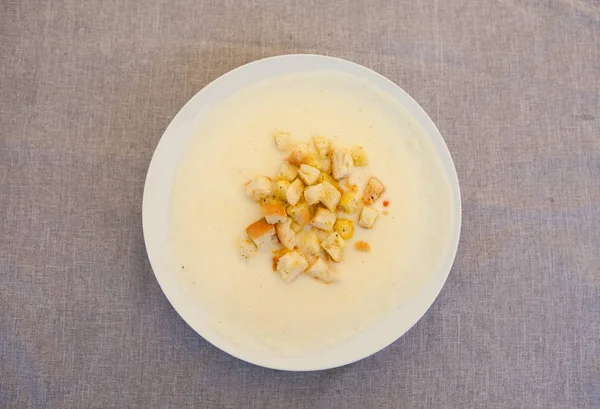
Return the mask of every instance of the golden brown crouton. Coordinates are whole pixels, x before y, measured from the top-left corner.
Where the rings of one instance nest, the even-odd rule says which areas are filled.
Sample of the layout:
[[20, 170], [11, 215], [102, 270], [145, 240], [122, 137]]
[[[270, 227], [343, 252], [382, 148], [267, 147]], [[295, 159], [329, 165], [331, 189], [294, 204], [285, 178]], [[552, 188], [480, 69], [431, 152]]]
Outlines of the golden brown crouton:
[[351, 154], [354, 166], [361, 167], [368, 165], [369, 161], [366, 153], [364, 149], [360, 146], [354, 146], [351, 150]]
[[297, 143], [294, 147], [288, 159], [289, 162], [294, 165], [299, 166], [302, 164], [306, 164], [311, 165], [316, 163], [314, 155], [306, 143]]
[[311, 206], [318, 203], [322, 200], [323, 196], [323, 186], [321, 183], [316, 185], [307, 187], [304, 191], [304, 197], [308, 205]]
[[302, 197], [304, 188], [304, 183], [299, 179], [297, 179], [291, 183], [286, 193], [286, 199], [290, 205], [296, 205]]
[[368, 182], [363, 195], [363, 203], [366, 205], [370, 205], [376, 202], [381, 195], [382, 195], [385, 190], [383, 183], [375, 177], [371, 177]]
[[323, 248], [331, 257], [336, 263], [342, 261], [343, 251], [345, 247], [345, 243], [341, 236], [336, 232], [332, 232], [321, 244]]
[[354, 226], [352, 220], [344, 219], [338, 219], [335, 223], [333, 229], [340, 234], [343, 239], [347, 240], [352, 238], [354, 231]]
[[260, 247], [264, 245], [273, 244], [277, 242], [276, 232], [275, 227], [271, 224], [267, 223], [266, 219], [263, 218], [250, 225], [245, 229], [248, 235], [257, 246]]
[[339, 204], [340, 209], [345, 213], [352, 213], [357, 210], [360, 203], [360, 194], [356, 191], [350, 190], [344, 192], [341, 197]]
[[365, 206], [362, 210], [360, 216], [358, 224], [362, 227], [368, 229], [372, 228], [373, 225], [378, 215], [378, 211], [369, 207]]
[[332, 162], [331, 158], [320, 158], [317, 162], [317, 166], [319, 170], [326, 173], [330, 173], [332, 169]]
[[245, 185], [247, 195], [254, 201], [258, 201], [268, 196], [272, 193], [272, 183], [270, 178], [263, 176], [258, 176], [249, 182]]
[[320, 202], [327, 207], [330, 211], [335, 211], [339, 202], [342, 194], [335, 188], [336, 187], [327, 181], [321, 183], [323, 187], [323, 196]]
[[287, 152], [290, 151], [293, 147], [293, 143], [289, 132], [281, 131], [277, 131], [273, 133], [274, 139], [278, 149], [283, 152]]
[[316, 211], [311, 221], [311, 225], [319, 229], [326, 231], [333, 231], [333, 226], [336, 220], [336, 214], [333, 212], [325, 208], [319, 207]]
[[315, 184], [320, 175], [320, 171], [316, 168], [305, 164], [301, 164], [299, 171], [299, 176], [306, 185], [311, 185]]
[[310, 218], [310, 214], [308, 206], [306, 202], [302, 202], [292, 206], [288, 206], [287, 210], [287, 214], [298, 224], [303, 226], [309, 223]]
[[288, 253], [281, 257], [277, 263], [277, 270], [285, 281], [288, 282], [292, 281], [294, 279], [308, 267], [308, 262], [304, 256], [297, 251], [293, 251]]
[[283, 222], [279, 223], [275, 225], [276, 231], [277, 236], [280, 242], [288, 249], [293, 249], [295, 245], [296, 241], [296, 236], [294, 232], [291, 228], [292, 221], [289, 217]]
[[298, 176], [298, 168], [288, 162], [284, 161], [281, 166], [279, 171], [276, 177], [277, 180], [285, 180], [291, 182]]
[[314, 136], [313, 141], [315, 148], [317, 152], [321, 158], [329, 158], [331, 151], [331, 145], [330, 141], [327, 137], [321, 136]]
[[308, 275], [325, 283], [332, 283], [335, 279], [333, 274], [328, 263], [321, 258], [317, 258], [308, 267], [305, 272]]
[[280, 200], [287, 201], [287, 191], [290, 185], [290, 182], [286, 180], [277, 180], [274, 184], [273, 191], [275, 198], [279, 199]]
[[240, 254], [246, 259], [248, 259], [255, 255], [257, 251], [257, 247], [255, 243], [248, 239], [246, 239], [240, 242]]
[[333, 176], [336, 180], [338, 180], [349, 175], [353, 164], [351, 154], [347, 149], [343, 148], [336, 147], [333, 151], [333, 158], [332, 162]]
[[322, 250], [318, 236], [312, 228], [301, 231], [297, 236], [296, 243], [298, 249], [307, 259], [311, 261], [315, 258], [319, 257], [324, 256], [323, 250]]
[[262, 207], [263, 213], [268, 224], [273, 224], [280, 223], [286, 220], [287, 216], [285, 206], [281, 204], [263, 204]]

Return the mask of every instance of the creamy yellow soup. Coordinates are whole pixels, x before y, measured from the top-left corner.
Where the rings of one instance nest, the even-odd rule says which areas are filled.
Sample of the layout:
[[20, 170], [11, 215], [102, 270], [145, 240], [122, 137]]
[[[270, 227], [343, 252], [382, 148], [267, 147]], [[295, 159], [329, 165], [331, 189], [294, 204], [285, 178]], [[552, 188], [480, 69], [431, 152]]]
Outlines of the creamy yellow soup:
[[[172, 194], [170, 235], [175, 259], [185, 268], [177, 272], [181, 287], [188, 296], [197, 299], [199, 314], [205, 314], [221, 337], [243, 348], [268, 351], [285, 356], [295, 356], [334, 347], [371, 325], [415, 296], [434, 275], [445, 254], [451, 234], [451, 193], [441, 163], [423, 130], [400, 104], [365, 81], [348, 75], [327, 71], [316, 71], [310, 73], [278, 77], [242, 89], [216, 107], [203, 121], [188, 147], [178, 170]], [[380, 213], [372, 230], [356, 228], [354, 237], [347, 244], [343, 261], [335, 266], [340, 281], [327, 285], [303, 274], [289, 284], [272, 270], [271, 252], [265, 251], [248, 261], [240, 257], [238, 246], [247, 226], [261, 217], [261, 208], [245, 196], [244, 184], [256, 175], [275, 176], [283, 158], [273, 142], [272, 133], [277, 130], [289, 131], [295, 140], [308, 140], [315, 134], [328, 136], [337, 144], [347, 146], [362, 145], [371, 160], [367, 167], [353, 169], [352, 182], [363, 188], [369, 176], [377, 176], [386, 185], [386, 192], [374, 206]], [[371, 252], [355, 251], [354, 243], [360, 240], [370, 243]]]

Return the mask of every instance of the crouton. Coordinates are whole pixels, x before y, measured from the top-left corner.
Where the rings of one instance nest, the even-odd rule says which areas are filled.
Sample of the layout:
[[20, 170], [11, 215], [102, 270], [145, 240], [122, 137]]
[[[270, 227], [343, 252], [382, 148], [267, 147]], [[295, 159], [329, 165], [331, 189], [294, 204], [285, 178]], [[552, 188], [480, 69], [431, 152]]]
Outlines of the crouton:
[[294, 181], [298, 175], [298, 168], [288, 162], [284, 161], [281, 166], [279, 171], [276, 177], [277, 180], [286, 180], [290, 182]]
[[297, 251], [293, 251], [288, 253], [281, 257], [277, 263], [277, 270], [285, 281], [288, 282], [292, 281], [294, 279], [308, 267], [308, 262], [304, 256]]
[[296, 245], [298, 249], [307, 259], [312, 260], [318, 257], [324, 256], [318, 236], [316, 232], [312, 229], [308, 229], [300, 232], [296, 237]]
[[246, 229], [247, 234], [257, 246], [260, 247], [265, 245], [276, 244], [277, 240], [275, 227], [271, 224], [267, 223], [266, 219], [263, 218], [250, 225]]
[[286, 201], [275, 197], [274, 195], [269, 195], [259, 200], [258, 202], [261, 206], [266, 205], [272, 205], [276, 204], [285, 205]]
[[354, 146], [351, 150], [351, 155], [354, 166], [361, 167], [368, 165], [369, 161], [366, 153], [364, 149], [360, 146]]
[[329, 267], [329, 264], [321, 258], [317, 258], [317, 259], [313, 261], [305, 271], [306, 274], [325, 283], [330, 283], [336, 280], [335, 279], [333, 274]]
[[286, 220], [287, 216], [285, 206], [281, 204], [263, 204], [262, 207], [263, 213], [268, 224], [273, 224], [280, 223]]
[[349, 175], [351, 170], [352, 164], [352, 158], [350, 153], [347, 149], [343, 148], [335, 148], [333, 151], [332, 167], [333, 173], [333, 177], [338, 180]]
[[320, 175], [320, 171], [316, 168], [305, 164], [300, 164], [299, 177], [306, 185], [311, 185], [315, 184]]
[[325, 182], [326, 181], [328, 182], [336, 188], [341, 193], [343, 193], [342, 189], [338, 181], [332, 177], [329, 173], [323, 172], [322, 171], [321, 178], [321, 182]]
[[288, 159], [289, 162], [294, 165], [299, 166], [302, 164], [306, 164], [310, 165], [315, 164], [316, 161], [313, 153], [310, 149], [306, 143], [297, 143], [294, 147]]
[[304, 188], [304, 184], [300, 179], [296, 179], [296, 180], [292, 182], [288, 188], [286, 195], [287, 202], [291, 205], [296, 205], [302, 197]]
[[334, 224], [336, 220], [336, 214], [333, 212], [325, 208], [319, 207], [316, 211], [311, 221], [311, 225], [319, 229], [326, 231], [332, 231]]
[[240, 241], [240, 253], [245, 259], [249, 259], [257, 253], [257, 248], [256, 244], [252, 241], [248, 239], [247, 239]]
[[323, 249], [328, 253], [335, 262], [339, 262], [342, 260], [343, 252], [345, 247], [345, 243], [339, 233], [333, 232], [328, 236], [326, 240], [322, 241], [321, 245], [322, 245]]
[[323, 197], [320, 202], [327, 207], [330, 211], [335, 211], [342, 195], [335, 187], [335, 186], [330, 183], [326, 181], [322, 183], [323, 189]]
[[356, 211], [360, 203], [360, 196], [358, 192], [350, 190], [343, 193], [339, 202], [339, 206], [342, 211], [343, 212], [348, 214]]
[[363, 203], [366, 205], [370, 205], [376, 202], [381, 195], [382, 195], [385, 190], [383, 183], [375, 177], [371, 177], [368, 182], [363, 195]]
[[296, 205], [292, 206], [288, 206], [287, 210], [287, 214], [297, 223], [302, 226], [307, 225], [310, 219], [310, 214], [308, 206], [306, 202], [301, 202]]
[[291, 150], [294, 145], [289, 132], [281, 131], [277, 131], [273, 133], [273, 134], [276, 145], [279, 150], [283, 152], [287, 152]]
[[323, 184], [318, 184], [316, 185], [307, 187], [304, 191], [304, 197], [308, 205], [311, 206], [318, 203], [322, 200], [324, 192], [323, 191]]
[[272, 183], [270, 178], [263, 176], [256, 176], [252, 181], [248, 182], [245, 186], [247, 195], [254, 201], [258, 201], [268, 196], [272, 193]]
[[277, 180], [274, 184], [273, 189], [274, 197], [280, 200], [287, 201], [287, 191], [290, 185], [290, 182], [286, 180]]
[[317, 162], [317, 166], [320, 171], [327, 173], [331, 172], [332, 166], [332, 162], [331, 158], [320, 158]]
[[331, 153], [331, 145], [330, 141], [327, 137], [321, 136], [314, 136], [313, 141], [315, 148], [317, 152], [321, 158], [329, 158]]
[[362, 227], [368, 229], [372, 228], [373, 225], [378, 215], [378, 211], [372, 208], [365, 206], [362, 210], [360, 214], [360, 216], [358, 224]]
[[295, 234], [297, 234], [301, 231], [303, 230], [303, 226], [299, 224], [294, 221], [293, 220], [290, 226], [290, 227]]
[[341, 237], [345, 240], [352, 238], [354, 231], [354, 225], [352, 220], [344, 219], [337, 219], [333, 227], [333, 230], [339, 233]]
[[290, 218], [286, 218], [284, 222], [279, 223], [275, 225], [276, 234], [279, 240], [284, 247], [290, 250], [294, 248], [296, 240], [296, 235], [291, 227], [292, 220]]

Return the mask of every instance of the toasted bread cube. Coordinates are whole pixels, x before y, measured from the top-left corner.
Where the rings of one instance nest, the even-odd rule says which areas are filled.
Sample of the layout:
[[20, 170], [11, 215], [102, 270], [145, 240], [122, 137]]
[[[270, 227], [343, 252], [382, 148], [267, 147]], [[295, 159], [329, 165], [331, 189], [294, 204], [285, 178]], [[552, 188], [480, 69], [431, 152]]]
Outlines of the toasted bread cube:
[[305, 164], [300, 164], [299, 177], [306, 185], [311, 185], [315, 184], [320, 175], [320, 171], [316, 168]]
[[276, 145], [279, 150], [283, 152], [287, 152], [291, 150], [294, 145], [289, 132], [281, 131], [277, 131], [273, 133], [273, 134]]
[[338, 180], [349, 175], [353, 164], [351, 155], [348, 149], [342, 148], [335, 148], [333, 151], [332, 167], [333, 171], [333, 177]]
[[246, 192], [248, 196], [254, 201], [258, 201], [272, 194], [272, 183], [270, 178], [263, 176], [256, 176], [254, 179], [246, 184]]
[[343, 252], [345, 247], [345, 243], [339, 233], [333, 231], [321, 244], [323, 248], [331, 257], [335, 262], [339, 262], [342, 260]]
[[312, 262], [306, 270], [305, 273], [308, 275], [325, 283], [330, 283], [335, 281], [334, 277], [329, 267], [329, 264], [321, 258], [318, 258]]
[[288, 206], [287, 210], [287, 214], [297, 223], [302, 226], [307, 225], [310, 219], [310, 214], [308, 206], [306, 202], [302, 202], [292, 206]]
[[290, 182], [286, 180], [277, 180], [274, 184], [273, 191], [275, 199], [276, 198], [280, 200], [287, 201], [287, 191], [290, 185]]
[[290, 226], [293, 232], [296, 234], [300, 233], [303, 229], [303, 226], [299, 224], [294, 221], [292, 221]]
[[257, 247], [255, 243], [249, 239], [245, 239], [240, 242], [240, 254], [246, 259], [248, 259], [255, 255], [257, 251]]
[[288, 162], [284, 161], [281, 166], [279, 171], [276, 177], [279, 180], [286, 180], [290, 182], [294, 181], [298, 175], [298, 168]]
[[318, 184], [316, 185], [307, 187], [304, 191], [304, 197], [308, 205], [311, 206], [318, 203], [322, 200], [324, 192], [323, 191], [323, 184]]
[[302, 197], [304, 188], [304, 183], [299, 179], [295, 179], [290, 185], [286, 193], [286, 197], [287, 201], [290, 205], [296, 205]]
[[331, 212], [335, 211], [342, 195], [330, 182], [326, 181], [322, 183], [323, 189], [323, 197], [321, 203], [327, 207]]
[[368, 165], [369, 162], [368, 157], [363, 147], [359, 146], [354, 146], [351, 150], [351, 155], [353, 162], [354, 166], [361, 167]]
[[343, 212], [348, 214], [356, 211], [360, 203], [360, 196], [358, 192], [350, 190], [343, 193], [340, 200], [339, 205], [340, 208]]
[[329, 173], [332, 171], [332, 162], [331, 158], [320, 158], [317, 163], [318, 167], [322, 172]]
[[286, 202], [286, 201], [275, 197], [274, 195], [269, 195], [259, 200], [258, 202], [261, 206], [266, 205], [280, 204], [285, 206]]
[[363, 195], [363, 203], [366, 205], [370, 205], [376, 202], [381, 195], [382, 195], [385, 190], [383, 183], [375, 177], [371, 177], [368, 182]]
[[276, 233], [279, 240], [284, 247], [290, 250], [294, 248], [296, 241], [296, 235], [291, 227], [292, 220], [290, 218], [286, 218], [284, 222], [279, 223], [275, 225]]
[[316, 162], [313, 152], [310, 150], [309, 146], [305, 143], [297, 143], [293, 148], [288, 160], [292, 164], [298, 166], [302, 164], [306, 164], [311, 165], [315, 164]]
[[277, 263], [277, 272], [279, 272], [284, 280], [288, 283], [294, 279], [308, 267], [308, 262], [304, 256], [297, 251], [293, 251], [288, 253], [281, 257]]
[[315, 148], [317, 152], [321, 158], [329, 158], [331, 153], [331, 144], [330, 140], [326, 137], [322, 136], [314, 136], [313, 141]]
[[340, 234], [341, 237], [345, 240], [351, 239], [353, 235], [354, 231], [354, 225], [352, 220], [344, 219], [338, 219], [335, 223], [333, 229]]
[[312, 229], [307, 229], [309, 230], [304, 230], [297, 235], [296, 244], [299, 250], [307, 259], [312, 260], [317, 257], [323, 256], [324, 254], [322, 250], [320, 242], [317, 233]]
[[263, 213], [268, 224], [273, 224], [284, 222], [287, 218], [286, 210], [285, 205], [281, 204], [263, 204], [262, 207]]
[[358, 224], [362, 227], [368, 229], [372, 228], [373, 225], [378, 215], [378, 211], [372, 208], [365, 206], [362, 210], [360, 216]]
[[311, 225], [319, 229], [326, 231], [332, 231], [334, 224], [336, 220], [336, 214], [330, 210], [320, 207], [319, 207], [315, 213], [311, 221]]
[[257, 246], [260, 247], [266, 245], [275, 244], [277, 240], [275, 227], [271, 224], [267, 223], [266, 219], [263, 218], [250, 225], [246, 229], [247, 234]]
[[343, 191], [338, 181], [332, 177], [329, 173], [323, 172], [322, 171], [321, 178], [322, 176], [322, 181], [320, 182], [324, 182], [327, 181], [328, 182], [336, 188], [341, 193], [343, 193]]

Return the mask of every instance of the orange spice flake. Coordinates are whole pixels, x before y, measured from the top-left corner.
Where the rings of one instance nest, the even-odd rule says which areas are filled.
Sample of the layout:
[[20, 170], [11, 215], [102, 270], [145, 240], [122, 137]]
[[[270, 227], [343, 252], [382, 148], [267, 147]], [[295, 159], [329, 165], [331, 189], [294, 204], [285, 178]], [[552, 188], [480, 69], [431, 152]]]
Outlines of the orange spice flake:
[[388, 207], [390, 203], [388, 200], [386, 200], [383, 202], [383, 206], [385, 207]]
[[355, 249], [362, 252], [370, 252], [371, 249], [370, 244], [364, 241], [357, 241], [355, 244]]

